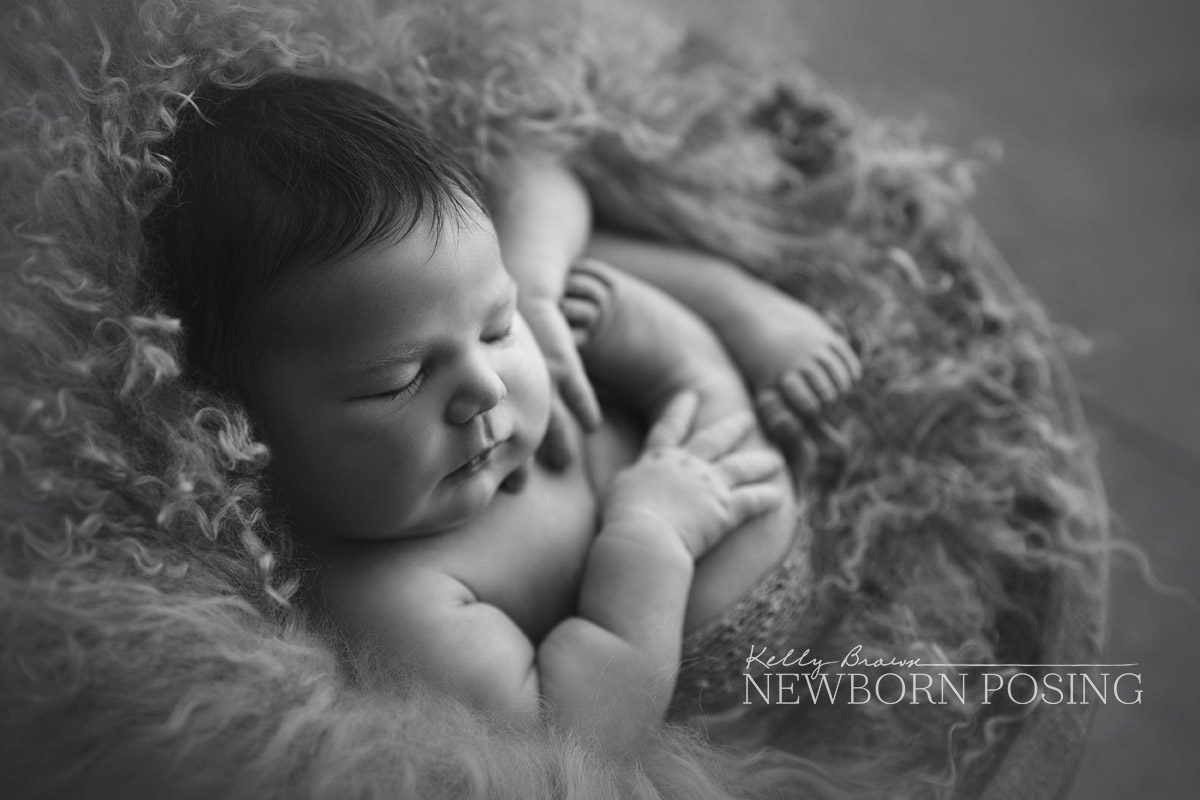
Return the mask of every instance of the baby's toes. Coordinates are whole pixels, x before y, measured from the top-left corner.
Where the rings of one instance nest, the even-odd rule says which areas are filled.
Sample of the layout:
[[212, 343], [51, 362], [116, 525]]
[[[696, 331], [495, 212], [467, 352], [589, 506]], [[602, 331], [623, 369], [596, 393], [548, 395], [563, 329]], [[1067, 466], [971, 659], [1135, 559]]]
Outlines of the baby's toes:
[[581, 348], [587, 345], [591, 340], [600, 319], [601, 310], [595, 303], [575, 297], [564, 297], [559, 304], [562, 313], [569, 326], [576, 347]]
[[834, 403], [840, 395], [837, 384], [826, 368], [824, 360], [817, 358], [811, 363], [804, 366], [801, 370], [808, 384], [820, 399], [822, 405], [828, 405]]
[[600, 316], [600, 309], [594, 302], [576, 297], [566, 296], [560, 302], [560, 308], [565, 318], [572, 328], [577, 327], [590, 328]]
[[849, 367], [832, 347], [817, 356], [817, 360], [824, 369], [824, 373], [832, 382], [838, 396], [849, 391], [854, 383]]
[[606, 278], [600, 270], [600, 262], [590, 259], [582, 259], [574, 264], [568, 273], [564, 292], [565, 296], [571, 296], [590, 301], [600, 306], [606, 303], [612, 292], [612, 287]]
[[831, 347], [837, 357], [847, 369], [852, 383], [856, 382], [862, 378], [862, 368], [861, 361], [848, 341], [838, 335], [833, 341]]
[[783, 397], [795, 412], [803, 414], [815, 414], [820, 410], [822, 399], [807, 380], [803, 369], [796, 369], [785, 372], [778, 380], [779, 390]]
[[779, 391], [772, 389], [762, 389], [756, 397], [756, 403], [763, 426], [771, 437], [776, 441], [785, 444], [791, 444], [800, 437], [802, 430], [801, 424], [796, 415], [781, 396]]

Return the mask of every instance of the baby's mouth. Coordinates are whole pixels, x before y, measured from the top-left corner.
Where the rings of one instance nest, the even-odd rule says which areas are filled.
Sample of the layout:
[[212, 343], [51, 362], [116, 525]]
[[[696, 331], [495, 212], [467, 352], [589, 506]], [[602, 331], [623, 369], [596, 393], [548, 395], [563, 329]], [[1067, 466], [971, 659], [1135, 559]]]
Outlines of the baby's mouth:
[[471, 476], [479, 472], [491, 462], [492, 457], [503, 442], [501, 441], [488, 446], [452, 472], [448, 477], [452, 479], [459, 479]]

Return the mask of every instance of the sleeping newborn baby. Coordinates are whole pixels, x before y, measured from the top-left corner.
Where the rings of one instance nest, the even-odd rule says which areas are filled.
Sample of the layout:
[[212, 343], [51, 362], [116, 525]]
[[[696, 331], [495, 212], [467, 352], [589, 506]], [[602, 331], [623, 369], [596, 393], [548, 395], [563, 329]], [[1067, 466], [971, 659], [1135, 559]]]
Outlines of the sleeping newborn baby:
[[[196, 101], [200, 111], [164, 147], [174, 169], [173, 187], [144, 227], [158, 263], [153, 288], [184, 319], [189, 369], [245, 404], [272, 450], [271, 472], [297, 536], [320, 569], [312, 596], [350, 643], [483, 709], [516, 720], [548, 720], [626, 750], [664, 717], [684, 661], [683, 693], [698, 693], [720, 678], [687, 675], [687, 664], [704, 662], [707, 631], [732, 624], [729, 617], [767, 587], [795, 591], [794, 611], [801, 610], [807, 563], [794, 535], [796, 500], [783, 460], [757, 425], [744, 380], [710, 326], [671, 296], [598, 260], [581, 260], [565, 278], [563, 308], [588, 373], [609, 402], [591, 435], [560, 414], [556, 435], [581, 456], [550, 469], [537, 457], [555, 405], [547, 364], [518, 307], [518, 288], [504, 264], [495, 228], [473, 181], [437, 144], [381, 97], [341, 81], [277, 75], [244, 90], [208, 89]], [[858, 366], [843, 357], [839, 386], [852, 378]]]

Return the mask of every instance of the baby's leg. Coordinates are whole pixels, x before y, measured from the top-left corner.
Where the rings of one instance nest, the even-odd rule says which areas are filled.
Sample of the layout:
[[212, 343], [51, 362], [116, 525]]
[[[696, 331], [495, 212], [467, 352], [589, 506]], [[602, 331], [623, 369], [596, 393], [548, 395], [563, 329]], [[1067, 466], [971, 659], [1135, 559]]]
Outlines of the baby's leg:
[[[741, 376], [710, 327], [676, 300], [635, 278], [596, 261], [585, 261], [571, 271], [562, 307], [577, 335], [585, 365], [597, 384], [615, 391], [646, 415], [655, 414], [676, 392], [696, 390], [702, 399], [697, 426], [738, 410], [754, 410]], [[795, 526], [796, 507], [792, 480], [785, 469], [776, 480], [787, 498], [776, 510], [751, 520], [728, 536], [697, 564], [685, 627], [690, 630], [709, 621], [749, 590], [789, 550]], [[772, 447], [757, 428], [748, 439], [747, 446], [766, 449]]]
[[704, 318], [716, 331], [749, 384], [753, 386], [763, 422], [778, 441], [792, 447], [802, 436], [801, 419], [815, 414], [838, 399], [861, 377], [862, 367], [854, 350], [814, 309], [743, 271], [738, 266], [711, 255], [609, 234], [595, 234], [589, 250], [662, 289]]

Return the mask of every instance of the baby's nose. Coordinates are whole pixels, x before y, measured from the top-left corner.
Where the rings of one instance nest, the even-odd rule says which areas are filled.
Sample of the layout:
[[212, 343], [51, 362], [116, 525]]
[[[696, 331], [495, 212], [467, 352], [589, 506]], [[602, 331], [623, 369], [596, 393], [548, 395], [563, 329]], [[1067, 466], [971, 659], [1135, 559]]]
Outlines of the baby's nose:
[[506, 397], [507, 389], [501, 377], [486, 359], [477, 359], [468, 371], [459, 390], [452, 398], [447, 408], [447, 420], [452, 424], [465, 424], [481, 414], [497, 406]]

